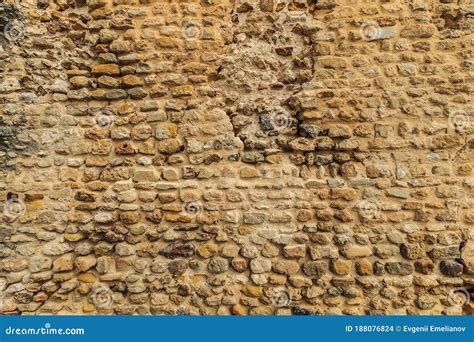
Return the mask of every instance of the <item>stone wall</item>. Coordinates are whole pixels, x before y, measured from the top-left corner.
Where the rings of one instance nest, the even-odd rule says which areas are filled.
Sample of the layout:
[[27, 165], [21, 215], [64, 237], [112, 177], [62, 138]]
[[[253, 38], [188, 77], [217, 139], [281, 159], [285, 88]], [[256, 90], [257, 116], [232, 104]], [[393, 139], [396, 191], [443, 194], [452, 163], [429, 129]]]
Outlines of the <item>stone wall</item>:
[[4, 214], [0, 229], [0, 314], [198, 314], [202, 315], [337, 314], [472, 314], [474, 281], [473, 125], [473, 4], [468, 0], [204, 0], [200, 1], [158, 0], [34, 0], [0, 3], [1, 48], [0, 53], [0, 194]]

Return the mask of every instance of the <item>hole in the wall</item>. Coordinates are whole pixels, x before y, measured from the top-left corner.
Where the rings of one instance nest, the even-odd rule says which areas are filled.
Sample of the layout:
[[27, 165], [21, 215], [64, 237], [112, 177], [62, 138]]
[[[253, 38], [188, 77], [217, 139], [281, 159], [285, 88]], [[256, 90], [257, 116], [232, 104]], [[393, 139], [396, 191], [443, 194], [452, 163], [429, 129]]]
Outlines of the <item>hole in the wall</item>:
[[[288, 143], [296, 138], [303, 137], [310, 139], [317, 137], [321, 131], [319, 127], [308, 124], [302, 120], [299, 106], [295, 102], [304, 84], [313, 80], [314, 73], [310, 50], [309, 30], [303, 30], [301, 23], [311, 19], [312, 6], [317, 2], [295, 2], [291, 0], [283, 0], [269, 1], [263, 0], [254, 6], [249, 6], [243, 1], [233, 2], [232, 21], [234, 25], [227, 46], [226, 54], [233, 57], [223, 59], [217, 70], [216, 77], [217, 82], [225, 83], [227, 89], [232, 88], [234, 92], [228, 92], [226, 100], [227, 114], [232, 124], [234, 136], [242, 141], [245, 152], [255, 152], [255, 154], [271, 154], [278, 150], [291, 152], [292, 148]], [[256, 13], [281, 12], [288, 18], [283, 25], [278, 25], [264, 17], [257, 19], [258, 25], [245, 21]]]

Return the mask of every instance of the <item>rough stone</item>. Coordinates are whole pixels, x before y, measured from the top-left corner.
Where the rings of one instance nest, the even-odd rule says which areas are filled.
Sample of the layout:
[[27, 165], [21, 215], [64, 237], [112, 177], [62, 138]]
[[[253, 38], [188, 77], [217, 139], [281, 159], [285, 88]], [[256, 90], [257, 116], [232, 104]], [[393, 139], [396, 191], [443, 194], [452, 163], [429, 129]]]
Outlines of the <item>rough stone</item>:
[[97, 264], [97, 259], [92, 256], [88, 256], [84, 257], [80, 256], [75, 259], [74, 263], [76, 268], [78, 272], [83, 272], [87, 271], [93, 267]]
[[195, 247], [191, 244], [190, 244], [173, 243], [168, 245], [163, 249], [160, 251], [160, 255], [161, 254], [168, 258], [173, 259], [181, 257], [190, 257], [194, 255], [195, 251]]
[[303, 272], [307, 275], [312, 278], [318, 278], [323, 276], [327, 271], [327, 265], [325, 262], [317, 261], [308, 261], [303, 264]]
[[420, 244], [411, 244], [406, 243], [402, 244], [400, 249], [401, 255], [405, 258], [410, 260], [419, 259], [423, 258], [426, 254], [424, 246]]
[[283, 249], [283, 253], [285, 257], [290, 258], [303, 258], [306, 254], [306, 245], [302, 244], [300, 245], [295, 245], [285, 246]]
[[215, 257], [210, 260], [210, 261], [208, 265], [208, 268], [211, 273], [222, 273], [228, 270], [229, 266], [229, 263], [227, 259], [220, 257]]
[[270, 260], [263, 258], [255, 258], [250, 261], [250, 268], [252, 272], [257, 274], [269, 272], [271, 270], [272, 264]]
[[388, 273], [393, 275], [397, 275], [404, 276], [412, 274], [414, 270], [414, 268], [410, 263], [402, 262], [388, 262], [385, 264], [385, 268]]
[[357, 259], [367, 257], [371, 255], [372, 255], [372, 249], [367, 246], [363, 246], [351, 245], [347, 247], [346, 247], [341, 250], [341, 254], [345, 256], [346, 258], [351, 259]]
[[453, 261], [450, 261], [444, 260], [440, 262], [440, 271], [445, 275], [451, 277], [457, 277], [462, 275], [463, 273], [463, 265], [457, 262]]
[[289, 275], [294, 274], [298, 272], [300, 268], [298, 263], [294, 261], [288, 260], [289, 261], [284, 260], [280, 260], [276, 262], [274, 262], [272, 267], [273, 271], [280, 274], [284, 274]]
[[347, 275], [351, 272], [352, 262], [339, 259], [335, 259], [337, 260], [332, 260], [330, 266], [331, 270], [334, 274], [342, 276]]

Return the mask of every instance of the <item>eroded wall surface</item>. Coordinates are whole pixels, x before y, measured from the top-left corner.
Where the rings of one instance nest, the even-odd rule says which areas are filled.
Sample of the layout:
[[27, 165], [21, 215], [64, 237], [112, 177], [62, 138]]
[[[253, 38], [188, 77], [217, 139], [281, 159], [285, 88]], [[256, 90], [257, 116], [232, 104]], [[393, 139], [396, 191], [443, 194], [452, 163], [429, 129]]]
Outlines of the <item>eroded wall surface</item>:
[[0, 191], [3, 219], [0, 226], [0, 313], [5, 314], [199, 314], [203, 315], [288, 314], [472, 314], [472, 293], [474, 285], [473, 136], [473, 4], [467, 0], [314, 0], [204, 1], [120, 0], [36, 1], [0, 3], [1, 48], [0, 53]]

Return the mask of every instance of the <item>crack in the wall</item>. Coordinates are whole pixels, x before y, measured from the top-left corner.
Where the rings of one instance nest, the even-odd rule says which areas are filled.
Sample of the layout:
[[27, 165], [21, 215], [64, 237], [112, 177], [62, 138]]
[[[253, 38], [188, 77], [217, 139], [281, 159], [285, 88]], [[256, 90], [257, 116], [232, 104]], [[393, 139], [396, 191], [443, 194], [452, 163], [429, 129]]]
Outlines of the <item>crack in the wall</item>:
[[[226, 46], [223, 60], [220, 66], [217, 84], [228, 89], [227, 107], [226, 111], [232, 122], [235, 134], [244, 142], [245, 151], [257, 150], [262, 152], [285, 148], [286, 143], [281, 138], [297, 136], [299, 126], [298, 110], [290, 106], [291, 98], [301, 90], [302, 85], [312, 79], [312, 60], [308, 58], [309, 40], [305, 35], [311, 32], [311, 18], [303, 6], [299, 12], [291, 12], [291, 3], [282, 3], [275, 6], [271, 0], [255, 6], [237, 3], [233, 9], [232, 20], [232, 39]], [[272, 17], [265, 14], [277, 7], [276, 15]]]

